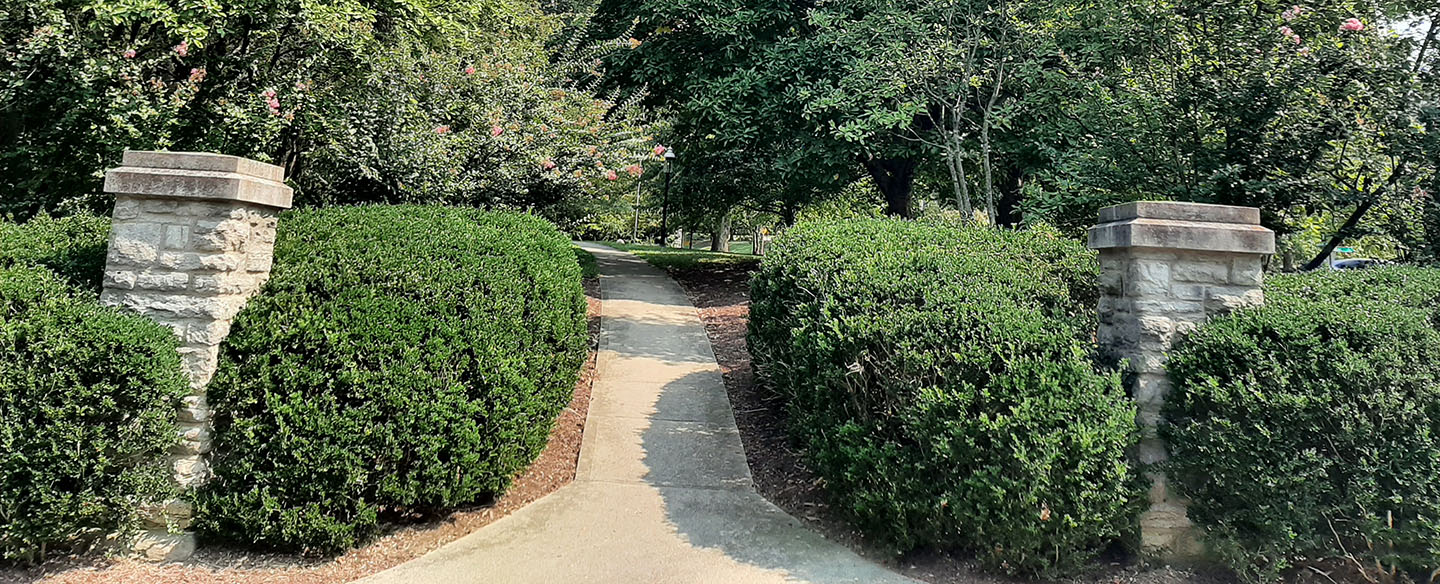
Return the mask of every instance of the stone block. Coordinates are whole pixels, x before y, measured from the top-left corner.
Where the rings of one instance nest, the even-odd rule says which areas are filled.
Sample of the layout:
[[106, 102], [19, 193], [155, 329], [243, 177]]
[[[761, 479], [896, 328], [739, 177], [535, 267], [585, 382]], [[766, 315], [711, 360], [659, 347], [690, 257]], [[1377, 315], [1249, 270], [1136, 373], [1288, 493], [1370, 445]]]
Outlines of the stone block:
[[112, 219], [119, 221], [135, 219], [139, 217], [141, 212], [141, 204], [137, 199], [128, 198], [117, 198], [112, 214]]
[[1148, 259], [1136, 259], [1129, 264], [1125, 281], [1124, 292], [1126, 296], [1133, 297], [1166, 296], [1170, 287], [1170, 266], [1168, 262]]
[[240, 250], [250, 236], [251, 227], [248, 221], [237, 219], [200, 219], [195, 222], [195, 249], [201, 251], [227, 251]]
[[174, 533], [164, 530], [149, 530], [139, 533], [132, 543], [132, 550], [141, 557], [152, 562], [171, 562], [183, 560], [193, 555], [196, 545], [196, 540], [193, 533], [186, 532]]
[[1211, 284], [1229, 284], [1231, 268], [1229, 262], [1216, 260], [1210, 261], [1177, 261], [1172, 268], [1173, 279], [1180, 282], [1191, 282]]
[[164, 249], [171, 250], [182, 250], [189, 247], [190, 239], [190, 229], [187, 225], [171, 224], [166, 226], [166, 233], [164, 243]]
[[1257, 287], [1262, 285], [1263, 275], [1263, 263], [1260, 257], [1253, 257], [1241, 256], [1233, 259], [1230, 268], [1229, 283], [1238, 286], [1248, 286]]
[[104, 275], [103, 287], [120, 290], [129, 290], [135, 287], [138, 278], [136, 273], [132, 271], [120, 270], [107, 271]]
[[182, 272], [160, 272], [156, 273], [144, 273], [138, 274], [135, 287], [144, 290], [173, 291], [184, 291], [188, 286], [190, 277]]

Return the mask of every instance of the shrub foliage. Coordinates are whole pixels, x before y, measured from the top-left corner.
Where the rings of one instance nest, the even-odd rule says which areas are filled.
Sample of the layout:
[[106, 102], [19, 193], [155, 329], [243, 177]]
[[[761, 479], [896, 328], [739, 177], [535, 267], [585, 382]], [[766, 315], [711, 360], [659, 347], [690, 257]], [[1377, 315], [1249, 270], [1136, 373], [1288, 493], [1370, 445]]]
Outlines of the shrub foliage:
[[110, 223], [108, 218], [84, 215], [54, 218], [43, 214], [23, 223], [0, 222], [0, 268], [18, 265], [33, 265], [45, 267], [59, 275], [74, 287], [99, 294], [103, 276]]
[[537, 457], [560, 410], [567, 404], [586, 348], [585, 308], [579, 269], [569, 243], [550, 225], [531, 216], [436, 207], [334, 207], [288, 214], [281, 218], [273, 279], [237, 318], [209, 394], [215, 408], [216, 478], [200, 496], [200, 527], [209, 537], [260, 546], [326, 553], [351, 547], [374, 535], [384, 517], [431, 513], [484, 500], [503, 491], [516, 473]]
[[138, 503], [162, 499], [170, 493], [164, 453], [177, 437], [173, 421], [176, 401], [187, 389], [173, 332], [140, 316], [100, 305], [96, 300], [73, 295], [61, 278], [38, 266], [0, 267], [0, 558], [37, 560], [47, 551], [83, 546], [100, 537], [134, 528]]
[[1122, 390], [1118, 374], [1097, 370], [1092, 361], [1096, 264], [1093, 254], [1048, 230], [1006, 231], [891, 220], [866, 219], [802, 224], [788, 231], [771, 249], [753, 283], [749, 342], [759, 374], [787, 403], [793, 432], [839, 507], [862, 530], [902, 550], [928, 546], [974, 550], [992, 569], [1047, 576], [1075, 571], [1098, 550], [1122, 535], [1133, 516], [1133, 470], [1124, 453], [1136, 441], [1135, 409]]
[[1211, 321], [1176, 347], [1169, 366], [1175, 389], [1167, 404], [1163, 432], [1170, 446], [1169, 476], [1190, 500], [1189, 515], [1206, 529], [1217, 554], [1249, 579], [1276, 579], [1291, 568], [1329, 561], [1366, 570], [1406, 570], [1422, 583], [1440, 566], [1440, 351], [1440, 333], [1434, 328], [1440, 273], [1413, 269], [1386, 269], [1367, 272], [1279, 277], [1267, 284], [1267, 305]]

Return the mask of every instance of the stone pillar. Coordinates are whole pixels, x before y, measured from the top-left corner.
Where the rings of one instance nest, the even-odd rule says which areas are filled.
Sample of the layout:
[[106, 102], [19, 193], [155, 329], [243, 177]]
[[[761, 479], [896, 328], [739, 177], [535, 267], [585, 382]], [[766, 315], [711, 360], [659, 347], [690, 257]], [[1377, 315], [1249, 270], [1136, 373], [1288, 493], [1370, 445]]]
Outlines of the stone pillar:
[[[1275, 253], [1275, 234], [1261, 226], [1258, 208], [1168, 202], [1137, 202], [1101, 209], [1098, 224], [1089, 230], [1089, 246], [1099, 251], [1101, 291], [1097, 339], [1105, 358], [1128, 361], [1127, 388], [1137, 403], [1142, 434], [1138, 455], [1143, 464], [1163, 462], [1168, 454], [1156, 431], [1162, 407], [1170, 386], [1165, 369], [1166, 354], [1173, 341], [1210, 317], [1242, 307], [1263, 303], [1262, 277], [1264, 257]], [[1161, 559], [1182, 561], [1195, 559], [1205, 551], [1186, 513], [1186, 502], [1168, 489], [1163, 472], [1150, 472], [1149, 508], [1140, 518], [1142, 550]]]
[[[190, 394], [183, 398], [177, 413], [180, 440], [169, 455], [176, 483], [184, 490], [192, 489], [209, 478], [210, 413], [204, 390], [216, 370], [219, 345], [229, 332], [232, 319], [269, 277], [278, 212], [291, 206], [292, 190], [283, 184], [283, 168], [247, 159], [216, 154], [126, 151], [121, 167], [106, 172], [105, 191], [116, 196], [101, 302], [129, 308], [173, 329], [179, 338], [183, 367], [190, 381]], [[180, 560], [193, 553], [192, 514], [187, 497], [147, 505], [142, 510], [145, 530], [133, 543], [134, 550], [148, 559], [159, 561]]]

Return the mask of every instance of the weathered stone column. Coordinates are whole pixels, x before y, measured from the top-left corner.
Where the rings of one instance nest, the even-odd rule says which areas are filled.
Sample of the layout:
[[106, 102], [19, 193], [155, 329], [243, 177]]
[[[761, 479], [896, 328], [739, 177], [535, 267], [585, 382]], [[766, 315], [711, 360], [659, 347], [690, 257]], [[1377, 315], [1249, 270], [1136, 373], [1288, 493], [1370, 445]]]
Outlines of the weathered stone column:
[[[292, 190], [283, 184], [283, 168], [243, 158], [215, 154], [126, 151], [122, 166], [106, 173], [105, 191], [116, 196], [101, 302], [129, 308], [173, 329], [179, 338], [183, 367], [190, 380], [190, 394], [184, 397], [177, 413], [180, 441], [170, 454], [176, 482], [186, 491], [204, 482], [210, 475], [205, 456], [210, 450], [210, 412], [204, 390], [216, 370], [219, 345], [228, 333], [232, 319], [269, 277], [278, 211], [291, 206]], [[142, 511], [146, 529], [133, 544], [135, 552], [156, 561], [184, 559], [194, 551], [194, 537], [188, 531], [193, 515], [185, 498], [147, 505]]]
[[[1142, 463], [1153, 464], [1167, 459], [1166, 447], [1155, 432], [1170, 384], [1165, 371], [1166, 354], [1175, 339], [1212, 316], [1263, 302], [1262, 277], [1264, 257], [1275, 253], [1274, 233], [1260, 226], [1259, 210], [1254, 208], [1168, 202], [1137, 202], [1101, 209], [1098, 224], [1089, 230], [1089, 246], [1099, 251], [1101, 292], [1097, 341], [1107, 357], [1116, 361], [1128, 360], [1127, 386], [1138, 405], [1142, 436], [1138, 454]], [[1200, 540], [1186, 514], [1186, 502], [1168, 489], [1163, 472], [1151, 472], [1150, 508], [1140, 517], [1142, 550], [1164, 559], [1184, 561], [1204, 553]]]

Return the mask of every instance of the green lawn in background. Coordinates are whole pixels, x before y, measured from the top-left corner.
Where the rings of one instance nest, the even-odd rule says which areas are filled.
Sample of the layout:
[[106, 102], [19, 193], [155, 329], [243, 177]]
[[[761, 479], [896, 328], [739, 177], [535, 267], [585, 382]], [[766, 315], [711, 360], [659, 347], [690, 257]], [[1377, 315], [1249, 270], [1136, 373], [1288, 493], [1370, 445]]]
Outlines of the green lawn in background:
[[756, 263], [761, 257], [736, 253], [724, 253], [676, 248], [666, 248], [650, 245], [624, 244], [612, 242], [601, 242], [605, 245], [624, 251], [631, 252], [654, 265], [663, 269], [686, 270], [697, 269], [707, 265], [722, 264], [738, 265]]
[[586, 279], [599, 278], [597, 263], [594, 256], [578, 246], [572, 246], [576, 259], [582, 270], [582, 278]]

